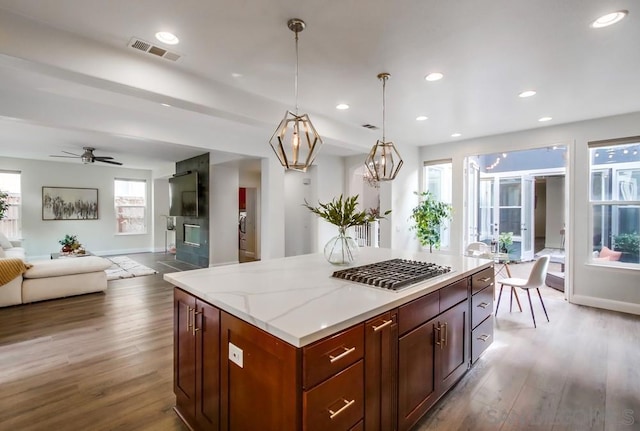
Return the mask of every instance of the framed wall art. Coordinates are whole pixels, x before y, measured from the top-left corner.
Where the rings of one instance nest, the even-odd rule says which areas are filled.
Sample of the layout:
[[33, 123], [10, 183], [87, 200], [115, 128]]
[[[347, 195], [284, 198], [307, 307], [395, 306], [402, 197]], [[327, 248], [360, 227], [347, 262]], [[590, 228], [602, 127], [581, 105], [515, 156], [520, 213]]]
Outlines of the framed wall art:
[[76, 188], [50, 187], [42, 186], [42, 220], [98, 220], [98, 189], [94, 188]]

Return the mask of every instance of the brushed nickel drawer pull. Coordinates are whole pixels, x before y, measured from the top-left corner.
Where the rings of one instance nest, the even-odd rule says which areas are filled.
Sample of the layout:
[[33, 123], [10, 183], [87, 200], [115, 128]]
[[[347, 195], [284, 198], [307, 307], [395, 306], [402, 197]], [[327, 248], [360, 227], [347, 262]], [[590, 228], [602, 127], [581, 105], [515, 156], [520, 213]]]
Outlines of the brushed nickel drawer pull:
[[481, 303], [477, 305], [477, 307], [485, 309], [483, 308], [485, 308], [489, 305], [488, 303], [484, 302]]
[[440, 324], [438, 321], [438, 326], [435, 326], [434, 324], [434, 336], [435, 344], [442, 347], [441, 344], [442, 339], [441, 332], [442, 329]]
[[349, 407], [355, 403], [355, 399], [350, 401], [345, 400], [347, 399], [342, 399], [345, 404], [345, 405], [341, 407], [341, 408], [334, 412], [333, 410], [329, 409], [328, 411], [330, 414], [330, 419], [333, 419]]
[[349, 348], [343, 347], [344, 351], [340, 354], [336, 356], [331, 355], [329, 356], [331, 364], [343, 358], [356, 350], [356, 347]]
[[376, 332], [388, 326], [393, 323], [393, 320], [383, 320], [383, 323], [378, 326], [372, 326], [373, 331]]
[[486, 277], [478, 279], [478, 281], [482, 282], [486, 282], [492, 279], [489, 277]]
[[479, 340], [485, 342], [490, 338], [490, 335], [484, 334], [476, 338]]

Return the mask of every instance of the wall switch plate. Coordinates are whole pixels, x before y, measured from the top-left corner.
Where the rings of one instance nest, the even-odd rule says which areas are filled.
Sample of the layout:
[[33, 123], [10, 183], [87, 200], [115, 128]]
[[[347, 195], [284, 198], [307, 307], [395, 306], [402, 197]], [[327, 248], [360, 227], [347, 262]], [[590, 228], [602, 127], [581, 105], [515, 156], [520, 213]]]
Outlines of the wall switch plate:
[[236, 346], [230, 342], [229, 343], [229, 360], [230, 360], [237, 365], [242, 368], [243, 368], [243, 350]]

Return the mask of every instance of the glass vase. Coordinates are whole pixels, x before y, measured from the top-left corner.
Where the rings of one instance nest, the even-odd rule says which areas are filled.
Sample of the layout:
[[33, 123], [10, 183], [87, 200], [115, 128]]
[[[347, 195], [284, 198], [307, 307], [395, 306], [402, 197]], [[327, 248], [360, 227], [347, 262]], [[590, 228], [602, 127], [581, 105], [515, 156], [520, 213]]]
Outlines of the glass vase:
[[331, 264], [338, 265], [347, 265], [355, 262], [359, 253], [359, 248], [355, 240], [346, 234], [346, 230], [341, 228], [338, 235], [330, 239], [325, 246], [324, 251], [324, 256]]

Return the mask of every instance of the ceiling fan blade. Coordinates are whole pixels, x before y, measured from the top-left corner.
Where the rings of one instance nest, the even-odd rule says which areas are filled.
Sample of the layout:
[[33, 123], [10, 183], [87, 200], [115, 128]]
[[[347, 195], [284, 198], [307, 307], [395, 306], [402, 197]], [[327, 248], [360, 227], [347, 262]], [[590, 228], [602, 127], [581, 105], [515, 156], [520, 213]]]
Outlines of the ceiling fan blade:
[[66, 151], [62, 150], [61, 152], [72, 155], [77, 157], [81, 157], [81, 155], [76, 154]]
[[109, 160], [113, 159], [113, 157], [105, 156], [94, 156], [94, 160], [101, 161], [105, 160]]
[[101, 160], [97, 158], [96, 157], [95, 161], [116, 165], [122, 165], [122, 163], [121, 162], [106, 160]]
[[50, 157], [67, 158], [77, 158], [80, 156], [69, 156], [53, 155], [49, 155]]

